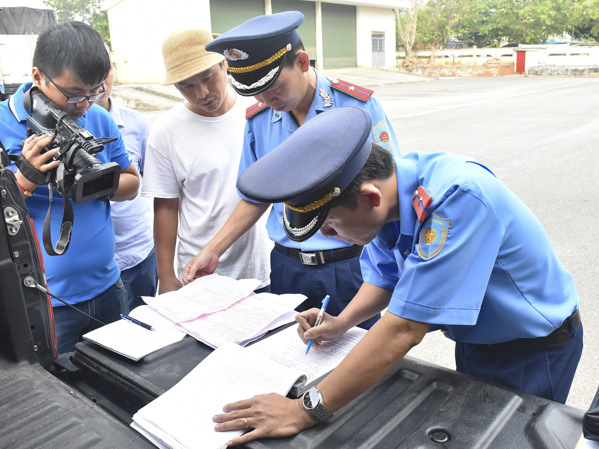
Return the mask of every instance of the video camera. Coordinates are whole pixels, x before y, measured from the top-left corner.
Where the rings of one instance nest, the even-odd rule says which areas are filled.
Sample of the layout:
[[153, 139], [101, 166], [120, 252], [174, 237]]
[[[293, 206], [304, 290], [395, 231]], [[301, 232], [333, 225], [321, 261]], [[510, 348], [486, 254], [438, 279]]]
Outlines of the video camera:
[[115, 195], [119, 181], [120, 165], [113, 161], [102, 165], [94, 155], [104, 149], [104, 144], [112, 142], [114, 138], [97, 139], [89, 132], [81, 127], [53, 103], [37, 87], [32, 87], [26, 94], [24, 98], [24, 107], [30, 115], [27, 119], [27, 136], [49, 134], [54, 136], [53, 142], [41, 151], [43, 153], [60, 146], [60, 151], [54, 156], [52, 160], [60, 160], [60, 164], [56, 169], [49, 172], [46, 177], [46, 184], [53, 184], [59, 194], [64, 198], [71, 196], [75, 203], [82, 203], [95, 199], [108, 199]]

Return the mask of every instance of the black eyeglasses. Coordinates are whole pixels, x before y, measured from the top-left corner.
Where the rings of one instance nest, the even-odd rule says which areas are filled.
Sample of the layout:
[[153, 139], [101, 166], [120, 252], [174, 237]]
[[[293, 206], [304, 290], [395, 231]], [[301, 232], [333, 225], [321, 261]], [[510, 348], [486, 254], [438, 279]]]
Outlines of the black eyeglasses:
[[103, 83], [101, 83], [102, 92], [95, 94], [86, 96], [84, 95], [69, 95], [64, 92], [44, 71], [41, 71], [48, 79], [60, 92], [66, 99], [66, 103], [73, 104], [79, 103], [85, 100], [91, 103], [97, 101], [101, 99], [106, 95], [106, 91]]

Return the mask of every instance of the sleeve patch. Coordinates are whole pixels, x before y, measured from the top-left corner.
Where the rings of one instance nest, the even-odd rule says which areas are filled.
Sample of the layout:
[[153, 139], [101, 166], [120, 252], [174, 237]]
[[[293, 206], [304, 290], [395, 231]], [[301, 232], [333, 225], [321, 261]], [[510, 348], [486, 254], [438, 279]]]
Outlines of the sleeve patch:
[[417, 249], [418, 254], [425, 260], [429, 260], [436, 256], [441, 251], [445, 244], [448, 232], [449, 220], [445, 218], [442, 218], [435, 214], [431, 214], [433, 215], [427, 220], [426, 220], [421, 229], [419, 236], [419, 241]]
[[252, 117], [262, 111], [268, 107], [265, 103], [258, 102], [253, 105], [247, 108], [246, 111], [246, 119], [248, 119]]
[[375, 91], [362, 87], [361, 87], [343, 80], [336, 79], [331, 81], [331, 87], [335, 89], [351, 96], [364, 102], [368, 101], [374, 92]]
[[388, 125], [386, 121], [380, 121], [374, 126], [372, 128], [374, 142], [386, 150], [389, 151], [391, 148], [392, 143], [390, 131]]

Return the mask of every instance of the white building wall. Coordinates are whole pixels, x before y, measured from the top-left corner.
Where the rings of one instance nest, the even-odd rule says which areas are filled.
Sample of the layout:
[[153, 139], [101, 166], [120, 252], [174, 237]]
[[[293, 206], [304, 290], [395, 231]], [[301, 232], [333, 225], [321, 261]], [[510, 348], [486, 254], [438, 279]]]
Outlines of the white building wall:
[[210, 30], [211, 26], [209, 1], [170, 0], [166, 3], [162, 0], [106, 0], [102, 2], [102, 8], [107, 10], [109, 22], [112, 47], [116, 69], [116, 82], [121, 83], [158, 83], [162, 80], [165, 73], [162, 55], [162, 44], [167, 35], [174, 30], [189, 27], [201, 27]]
[[[102, 0], [102, 9], [107, 10], [109, 23], [114, 62], [116, 66], [116, 82], [121, 83], [159, 83], [165, 75], [161, 49], [163, 41], [170, 32], [186, 27], [201, 27], [211, 30], [210, 0], [170, 0], [166, 3], [162, 0]], [[372, 53], [371, 32], [385, 32], [385, 67], [396, 67], [395, 53], [395, 22], [393, 8], [402, 7], [406, 0], [324, 0], [324, 2], [352, 5], [356, 6], [357, 14], [357, 66], [372, 67]], [[270, 6], [270, 0], [265, 0], [265, 10]], [[306, 1], [319, 2], [319, 0], [303, 0]]]
[[394, 13], [392, 9], [377, 8], [362, 6], [357, 6], [357, 65], [360, 67], [364, 66], [368, 67], [372, 67], [372, 38], [371, 36], [373, 32], [385, 34], [385, 68], [394, 68], [396, 65], [396, 33]]

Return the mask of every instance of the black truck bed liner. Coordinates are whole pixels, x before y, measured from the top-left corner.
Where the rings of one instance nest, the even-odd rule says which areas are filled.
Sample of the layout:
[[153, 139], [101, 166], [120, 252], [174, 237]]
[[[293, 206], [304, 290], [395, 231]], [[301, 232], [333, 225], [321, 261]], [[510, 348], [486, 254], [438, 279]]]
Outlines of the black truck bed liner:
[[0, 448], [42, 449], [93, 448], [150, 448], [154, 447], [136, 432], [107, 413], [74, 389], [70, 387], [38, 365], [33, 365], [26, 362], [14, 363], [0, 359]]

